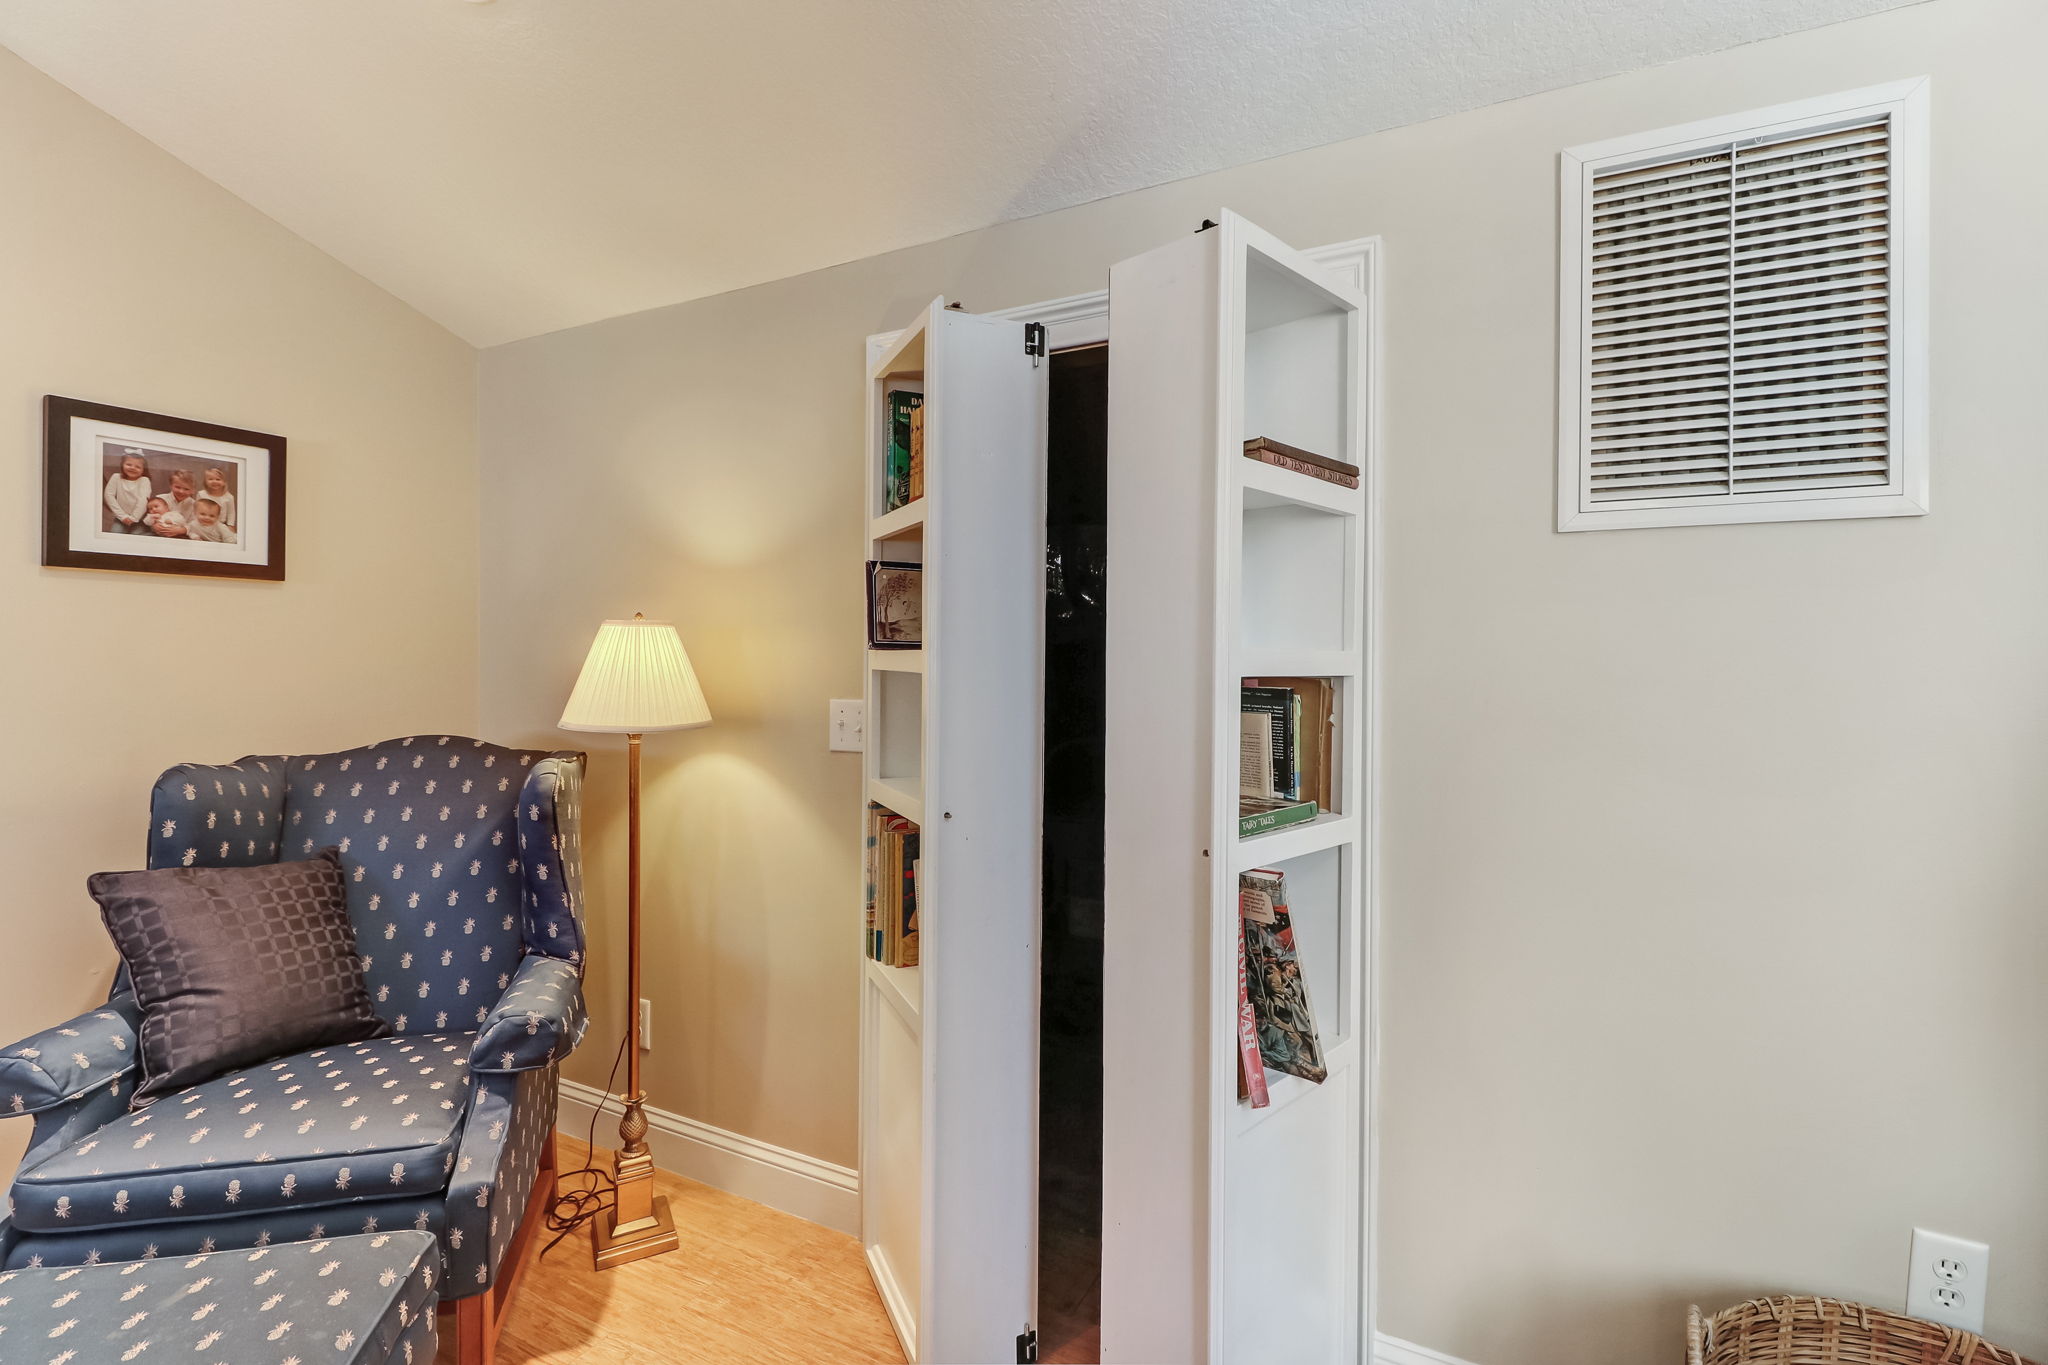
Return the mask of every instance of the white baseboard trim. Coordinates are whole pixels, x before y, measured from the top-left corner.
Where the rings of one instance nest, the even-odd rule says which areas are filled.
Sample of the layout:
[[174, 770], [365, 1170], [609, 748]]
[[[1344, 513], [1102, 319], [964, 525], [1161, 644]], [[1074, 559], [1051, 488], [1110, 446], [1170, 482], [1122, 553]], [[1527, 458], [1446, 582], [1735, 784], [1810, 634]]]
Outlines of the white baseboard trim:
[[[855, 1236], [859, 1231], [858, 1173], [854, 1170], [732, 1132], [650, 1105], [644, 1109], [650, 1125], [648, 1144], [658, 1167]], [[595, 1088], [563, 1078], [560, 1084], [557, 1129], [581, 1139], [588, 1135], [593, 1112], [606, 1096]], [[616, 1100], [598, 1124], [599, 1146], [616, 1146]]]
[[1381, 1333], [1375, 1336], [1373, 1365], [1471, 1365], [1467, 1362]]
[[[857, 1171], [648, 1105], [649, 1144], [658, 1167], [855, 1236], [859, 1235], [860, 1213]], [[580, 1139], [588, 1134], [593, 1111], [605, 1098], [603, 1091], [565, 1078], [560, 1083], [557, 1128]], [[1381, 1333], [1374, 1338], [1373, 1365], [1472, 1365], [1466, 1361]], [[615, 1141], [615, 1100], [598, 1126], [600, 1145]], [[909, 1317], [899, 1291], [886, 1306], [900, 1334]], [[893, 1276], [886, 1276], [889, 1289], [896, 1290]]]
[[906, 1360], [917, 1360], [917, 1321], [908, 1301], [882, 1248], [878, 1245], [866, 1247], [866, 1259], [879, 1296], [902, 1347]]

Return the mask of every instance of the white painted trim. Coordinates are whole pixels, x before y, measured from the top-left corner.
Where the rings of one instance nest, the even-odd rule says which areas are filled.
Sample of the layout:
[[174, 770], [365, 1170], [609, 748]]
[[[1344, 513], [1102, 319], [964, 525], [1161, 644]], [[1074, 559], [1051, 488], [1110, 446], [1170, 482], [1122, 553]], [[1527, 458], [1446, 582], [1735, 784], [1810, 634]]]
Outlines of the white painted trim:
[[[858, 1177], [856, 1171], [649, 1105], [645, 1110], [650, 1126], [648, 1142], [658, 1167], [855, 1236], [859, 1231]], [[560, 1083], [557, 1129], [582, 1140], [589, 1134], [593, 1110], [607, 1098], [601, 1090], [564, 1078]], [[606, 1122], [620, 1107], [614, 1099], [598, 1123], [598, 1141], [601, 1148], [615, 1144], [615, 1131]]]
[[878, 1245], [864, 1247], [865, 1259], [879, 1297], [903, 1348], [906, 1360], [917, 1361], [918, 1320], [897, 1279], [884, 1250]]
[[1366, 996], [1363, 1063], [1368, 1071], [1362, 1098], [1365, 1158], [1360, 1340], [1375, 1343], [1368, 1351], [1368, 1365], [1379, 1348], [1379, 1235], [1382, 1087], [1382, 958], [1381, 941], [1384, 642], [1384, 408], [1384, 243], [1377, 234], [1310, 254], [1335, 267], [1331, 253], [1345, 252], [1357, 261], [1355, 287], [1366, 295], [1369, 356], [1362, 375], [1361, 408], [1367, 413], [1364, 458], [1365, 605], [1367, 617], [1363, 646], [1365, 807], [1360, 838], [1365, 965], [1361, 986]]
[[1372, 1359], [1374, 1365], [1470, 1365], [1472, 1363], [1405, 1341], [1380, 1334], [1375, 1338]]
[[[1929, 254], [1930, 250], [1929, 77], [1916, 78], [1568, 148], [1559, 155], [1558, 432], [1556, 450], [1556, 525], [1559, 532], [1923, 515], [1929, 510]], [[1593, 265], [1586, 231], [1595, 174], [1628, 169], [1818, 125], [1888, 114], [1892, 132], [1892, 376], [1891, 480], [1886, 487], [1668, 499], [1589, 505], [1585, 501], [1585, 405], [1591, 325], [1586, 285]]]

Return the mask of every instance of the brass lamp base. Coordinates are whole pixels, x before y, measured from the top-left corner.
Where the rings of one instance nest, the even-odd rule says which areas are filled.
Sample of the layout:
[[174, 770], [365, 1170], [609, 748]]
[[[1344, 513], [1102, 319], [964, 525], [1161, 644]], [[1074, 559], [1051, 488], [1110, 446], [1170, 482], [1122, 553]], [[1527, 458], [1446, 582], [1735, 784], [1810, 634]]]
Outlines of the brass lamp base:
[[599, 1216], [593, 1228], [593, 1250], [595, 1269], [603, 1270], [677, 1249], [679, 1242], [666, 1197], [654, 1193], [654, 1163], [644, 1140], [649, 1127], [644, 1112], [644, 1094], [635, 1089], [627, 1098], [620, 1128], [622, 1145], [615, 1158], [615, 1196], [612, 1210]]
[[667, 1196], [653, 1196], [651, 1214], [631, 1225], [615, 1226], [609, 1214], [599, 1217], [593, 1228], [594, 1268], [604, 1270], [677, 1249], [679, 1239], [672, 1220]]

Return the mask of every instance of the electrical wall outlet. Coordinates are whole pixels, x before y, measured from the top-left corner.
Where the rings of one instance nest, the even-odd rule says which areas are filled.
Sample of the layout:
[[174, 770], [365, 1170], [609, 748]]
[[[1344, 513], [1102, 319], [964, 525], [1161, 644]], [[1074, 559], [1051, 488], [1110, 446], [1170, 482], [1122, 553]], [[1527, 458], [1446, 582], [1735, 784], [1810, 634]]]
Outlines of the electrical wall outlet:
[[1906, 1311], [1909, 1315], [1974, 1332], [1983, 1332], [1990, 1251], [1989, 1245], [1916, 1228], [1913, 1233]]
[[829, 730], [828, 750], [859, 752], [864, 749], [864, 702], [860, 699], [833, 699], [828, 702]]
[[652, 1049], [651, 1035], [652, 1031], [652, 1008], [650, 1000], [643, 998], [638, 1001], [639, 1017], [638, 1023], [639, 1041], [639, 1049], [644, 1052]]

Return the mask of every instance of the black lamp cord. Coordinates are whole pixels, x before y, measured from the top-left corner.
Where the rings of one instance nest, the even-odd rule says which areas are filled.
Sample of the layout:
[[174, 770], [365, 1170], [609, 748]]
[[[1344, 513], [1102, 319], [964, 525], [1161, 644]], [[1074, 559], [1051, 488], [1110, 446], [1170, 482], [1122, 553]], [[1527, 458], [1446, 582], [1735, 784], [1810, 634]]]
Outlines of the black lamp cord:
[[[546, 1228], [557, 1234], [540, 1251], [542, 1258], [559, 1243], [616, 1205], [616, 1185], [613, 1175], [596, 1164], [595, 1131], [599, 1117], [613, 1097], [612, 1091], [628, 1042], [622, 1037], [602, 1098], [593, 1111], [586, 1143], [586, 1159], [584, 1165], [576, 1169], [557, 1173], [555, 1193], [545, 1218]], [[564, 1188], [566, 1182], [586, 1179], [589, 1184], [580, 1188]]]

